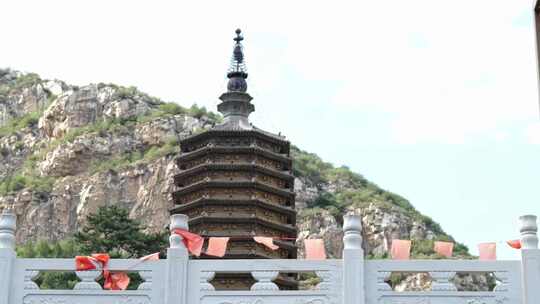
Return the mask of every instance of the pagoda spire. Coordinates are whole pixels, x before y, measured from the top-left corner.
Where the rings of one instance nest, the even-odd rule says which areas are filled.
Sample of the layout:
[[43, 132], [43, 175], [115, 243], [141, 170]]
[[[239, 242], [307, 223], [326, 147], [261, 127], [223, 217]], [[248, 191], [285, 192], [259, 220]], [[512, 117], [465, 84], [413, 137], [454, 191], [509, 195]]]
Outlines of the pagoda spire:
[[246, 80], [248, 76], [242, 42], [244, 39], [241, 34], [241, 30], [237, 29], [235, 32], [233, 53], [227, 75], [228, 79], [227, 92], [222, 94], [219, 98], [223, 101], [218, 105], [218, 111], [222, 113], [224, 117], [224, 122], [221, 127], [236, 129], [252, 129], [248, 119], [250, 113], [254, 111], [254, 105], [250, 103], [252, 97], [247, 93], [247, 84]]
[[244, 38], [241, 34], [241, 30], [237, 29], [235, 32], [237, 36], [233, 39], [235, 43], [232, 56], [230, 65], [227, 76], [229, 80], [227, 88], [229, 92], [247, 92], [247, 85], [246, 80], [248, 76], [244, 57], [243, 48], [242, 42]]

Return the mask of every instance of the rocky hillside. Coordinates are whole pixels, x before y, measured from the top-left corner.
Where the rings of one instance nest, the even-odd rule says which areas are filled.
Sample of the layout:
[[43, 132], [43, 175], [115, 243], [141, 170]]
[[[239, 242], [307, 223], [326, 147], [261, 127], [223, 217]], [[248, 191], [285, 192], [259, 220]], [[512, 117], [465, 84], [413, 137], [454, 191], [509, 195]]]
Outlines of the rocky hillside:
[[[121, 87], [111, 84], [93, 84], [81, 87], [70, 85], [58, 80], [42, 80], [38, 75], [21, 73], [3, 69], [0, 73], [0, 208], [13, 207], [18, 216], [19, 227], [16, 238], [19, 242], [41, 239], [59, 240], [75, 232], [85, 217], [101, 206], [115, 204], [128, 208], [132, 217], [138, 218], [152, 231], [163, 229], [168, 222], [168, 208], [172, 206], [171, 196], [173, 175], [178, 171], [173, 161], [179, 150], [178, 141], [184, 136], [205, 130], [221, 117], [196, 106], [186, 108], [174, 103], [166, 103], [132, 88]], [[368, 257], [386, 257], [392, 238], [415, 239], [413, 256], [433, 256], [432, 241], [453, 239], [432, 220], [416, 211], [408, 201], [397, 195], [386, 191], [345, 167], [336, 168], [315, 155], [294, 148], [293, 153], [295, 164], [299, 238], [324, 237], [330, 257], [339, 257], [341, 249], [341, 215], [348, 212], [361, 213], [363, 220], [365, 246]], [[466, 255], [467, 249], [459, 244], [455, 252]]]

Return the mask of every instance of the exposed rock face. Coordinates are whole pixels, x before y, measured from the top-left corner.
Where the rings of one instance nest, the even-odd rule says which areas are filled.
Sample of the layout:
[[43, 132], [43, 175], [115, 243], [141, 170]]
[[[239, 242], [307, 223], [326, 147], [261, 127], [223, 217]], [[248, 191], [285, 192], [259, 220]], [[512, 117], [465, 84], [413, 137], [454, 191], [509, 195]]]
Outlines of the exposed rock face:
[[63, 91], [54, 102], [45, 111], [39, 122], [39, 126], [45, 135], [49, 137], [59, 138], [66, 134], [70, 129], [82, 127], [98, 122], [110, 119], [124, 119], [148, 114], [154, 105], [153, 101], [145, 95], [139, 95], [127, 96], [118, 93], [118, 89], [109, 85], [89, 85], [78, 89]]
[[[381, 256], [388, 252], [392, 239], [411, 239], [415, 240], [430, 239], [434, 238], [434, 233], [423, 224], [416, 221], [404, 215], [398, 207], [391, 210], [385, 210], [374, 204], [369, 204], [367, 208], [356, 208], [352, 207], [348, 209], [348, 213], [359, 214], [362, 218], [364, 247], [367, 254], [375, 256]], [[341, 239], [343, 235], [340, 223], [336, 221], [335, 217], [325, 210], [322, 210], [315, 213], [307, 213], [301, 212], [298, 225], [299, 233], [298, 237], [300, 241], [307, 238], [323, 238], [330, 257], [341, 258], [342, 244]], [[301, 196], [306, 194], [297, 189], [297, 193]], [[299, 207], [297, 203], [297, 210], [302, 211]], [[298, 254], [302, 255], [301, 250]]]
[[[129, 208], [131, 216], [142, 221], [150, 231], [162, 230], [168, 223], [168, 209], [172, 206], [171, 193], [174, 186], [172, 182], [177, 169], [174, 163], [175, 140], [195, 131], [208, 127], [211, 122], [203, 116], [199, 119], [180, 113], [161, 113], [159, 101], [135, 90], [128, 90], [111, 85], [90, 85], [78, 88], [59, 81], [28, 80], [19, 73], [0, 71], [0, 126], [5, 126], [31, 112], [35, 112], [40, 116], [37, 123], [30, 122], [0, 135], [0, 179], [10, 187], [0, 198], [0, 208], [13, 205], [18, 216], [17, 242], [41, 239], [58, 240], [70, 235], [78, 229], [86, 216], [104, 205], [116, 204]], [[340, 257], [342, 248], [342, 232], [340, 218], [323, 209], [315, 210], [309, 206], [323, 193], [338, 193], [358, 187], [347, 179], [321, 182], [300, 175], [295, 182], [297, 197], [299, 249], [306, 238], [324, 238], [329, 257]], [[373, 202], [361, 205], [350, 204], [345, 211], [360, 214], [363, 222], [364, 245], [367, 255], [382, 255], [387, 252], [392, 238], [431, 239], [435, 234], [426, 224], [411, 217], [398, 206], [389, 207]], [[19, 185], [5, 182], [18, 174], [27, 180]], [[50, 188], [41, 185], [50, 180]]]

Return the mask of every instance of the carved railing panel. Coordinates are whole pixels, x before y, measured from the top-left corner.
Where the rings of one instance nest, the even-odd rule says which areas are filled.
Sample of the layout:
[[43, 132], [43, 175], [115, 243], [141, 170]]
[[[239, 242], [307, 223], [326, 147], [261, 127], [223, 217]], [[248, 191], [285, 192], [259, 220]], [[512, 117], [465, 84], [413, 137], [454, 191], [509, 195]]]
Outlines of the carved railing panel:
[[[157, 276], [159, 285], [163, 286], [164, 282], [162, 269], [166, 260], [142, 262], [136, 259], [127, 260], [123, 259], [112, 259], [109, 264], [110, 271], [125, 271], [131, 273], [138, 273], [144, 281], [138, 286], [138, 290], [114, 291], [104, 290], [98, 282], [101, 276], [101, 270], [75, 271], [75, 264], [74, 259], [16, 259], [15, 268], [13, 279], [13, 291], [11, 303], [38, 304], [84, 304], [88, 303], [121, 304], [151, 304], [153, 298], [160, 299], [161, 295], [152, 287], [155, 282], [155, 273], [162, 274]], [[40, 274], [49, 272], [60, 273], [74, 273], [79, 280], [72, 289], [41, 289], [34, 281]]]
[[[432, 303], [487, 304], [520, 303], [521, 296], [520, 261], [468, 261], [442, 260], [390, 261], [384, 261], [366, 261], [365, 275], [366, 279], [366, 303], [370, 304], [374, 303], [401, 304]], [[432, 280], [431, 289], [422, 291], [409, 291], [397, 292], [391, 289], [389, 285], [385, 283], [390, 273], [423, 273], [428, 272]], [[456, 273], [478, 275], [494, 273], [500, 284], [492, 291], [458, 291], [453, 281]]]
[[[193, 295], [188, 299], [189, 303], [198, 300], [202, 303], [229, 304], [284, 303], [301, 304], [305, 303], [322, 304], [341, 304], [342, 294], [342, 274], [341, 261], [337, 260], [315, 261], [293, 260], [223, 260], [216, 263], [215, 261], [191, 260], [190, 272], [192, 276], [198, 275], [201, 279], [199, 295]], [[236, 273], [249, 272], [257, 282], [251, 286], [251, 291], [240, 290], [236, 291], [217, 291], [205, 289], [202, 278], [206, 278], [205, 272], [210, 270], [216, 273]], [[314, 273], [322, 280], [313, 290], [282, 290], [273, 282], [280, 273], [284, 274], [303, 273]]]

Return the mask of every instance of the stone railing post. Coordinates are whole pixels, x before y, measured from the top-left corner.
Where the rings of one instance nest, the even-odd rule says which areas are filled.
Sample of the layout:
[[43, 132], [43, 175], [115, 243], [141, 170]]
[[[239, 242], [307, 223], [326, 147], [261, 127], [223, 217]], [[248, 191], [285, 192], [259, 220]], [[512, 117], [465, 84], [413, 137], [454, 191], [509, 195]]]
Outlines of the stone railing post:
[[6, 210], [0, 215], [0, 304], [9, 304], [10, 291], [12, 290], [12, 286], [10, 286], [12, 280], [13, 266], [16, 257], [15, 246], [16, 215]]
[[187, 304], [187, 283], [188, 261], [189, 257], [187, 249], [184, 244], [181, 236], [171, 232], [175, 229], [179, 229], [188, 230], [188, 216], [181, 214], [176, 214], [171, 216], [170, 228], [171, 234], [169, 239], [170, 243], [170, 246], [167, 250], [167, 258], [165, 300], [166, 304]]
[[538, 229], [537, 222], [537, 217], [533, 215], [525, 215], [520, 217], [520, 227], [522, 250], [521, 248], [522, 264], [523, 298], [525, 304], [529, 304], [538, 303], [540, 296], [540, 250], [538, 247], [538, 238], [537, 233]]
[[344, 241], [343, 258], [343, 304], [365, 304], [364, 272], [364, 253], [362, 247], [362, 237], [361, 232], [362, 228], [360, 215], [346, 215], [344, 218], [344, 223], [343, 228], [344, 232], [343, 243]]

